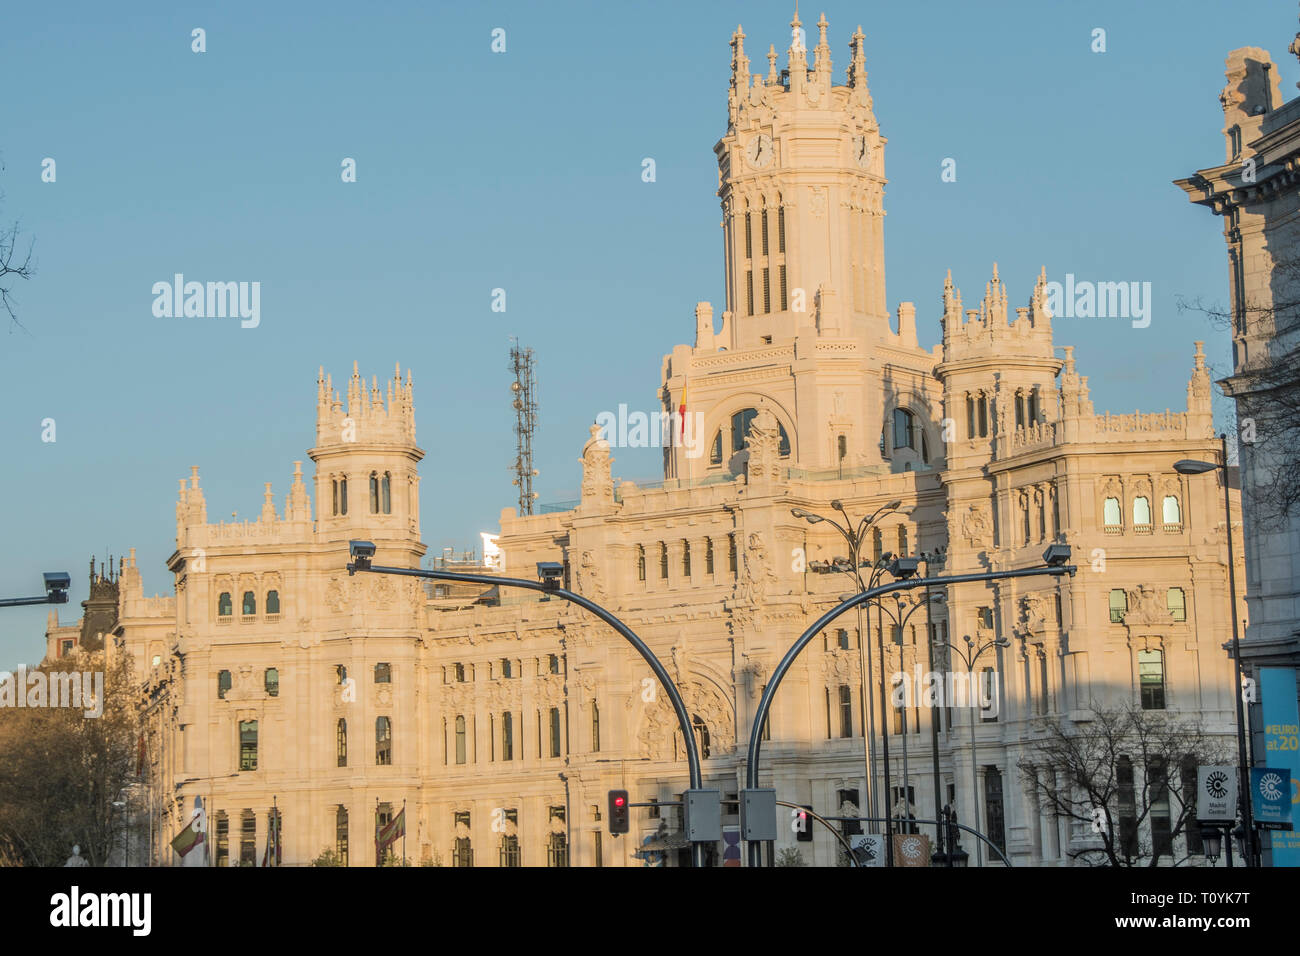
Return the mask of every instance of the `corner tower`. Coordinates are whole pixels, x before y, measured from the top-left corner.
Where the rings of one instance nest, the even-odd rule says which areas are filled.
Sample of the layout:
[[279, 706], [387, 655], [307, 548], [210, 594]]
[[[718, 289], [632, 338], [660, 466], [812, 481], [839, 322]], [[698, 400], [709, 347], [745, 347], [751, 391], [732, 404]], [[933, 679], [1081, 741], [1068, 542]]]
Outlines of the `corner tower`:
[[767, 72], [751, 72], [740, 26], [733, 35], [728, 129], [716, 146], [723, 220], [728, 323], [724, 323], [725, 346], [734, 349], [790, 339], [800, 331], [818, 326], [847, 335], [888, 332], [883, 249], [884, 137], [880, 134], [867, 84], [863, 33], [860, 26], [850, 40], [851, 58], [844, 86], [834, 86], [825, 15], [817, 20], [818, 40], [810, 69], [802, 25], [797, 13], [792, 21], [786, 68], [778, 72], [776, 47], [769, 47]]
[[357, 538], [372, 539], [382, 552], [392, 555], [403, 552], [414, 565], [425, 550], [420, 542], [418, 463], [425, 454], [416, 444], [411, 371], [403, 384], [399, 366], [383, 395], [376, 379], [367, 387], [355, 366], [348, 384], [346, 408], [322, 367], [318, 380], [316, 444], [308, 453], [316, 465], [317, 534], [320, 541], [332, 543]]

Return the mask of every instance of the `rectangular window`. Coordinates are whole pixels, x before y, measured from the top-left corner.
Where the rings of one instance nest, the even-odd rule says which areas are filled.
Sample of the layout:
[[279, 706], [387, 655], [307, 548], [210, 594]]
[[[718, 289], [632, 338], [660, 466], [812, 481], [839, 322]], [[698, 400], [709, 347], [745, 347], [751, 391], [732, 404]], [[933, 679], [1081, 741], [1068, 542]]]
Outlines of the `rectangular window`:
[[551, 707], [549, 711], [549, 754], [552, 758], [561, 756], [561, 728], [560, 711], [558, 707]]
[[769, 235], [768, 224], [768, 211], [765, 207], [761, 213], [761, 251], [764, 256], [768, 255], [769, 250], [768, 233]]
[[376, 663], [374, 666], [374, 683], [391, 683], [391, 667], [389, 663]]
[[1050, 698], [1048, 658], [1042, 647], [1038, 647], [1038, 653], [1040, 688], [1038, 713], [1043, 716], [1050, 712]]
[[754, 313], [754, 297], [753, 274], [752, 270], [747, 270], [745, 274], [746, 288], [747, 314], [752, 316]]
[[762, 270], [763, 311], [766, 314], [771, 312], [770, 270], [765, 266]]
[[728, 534], [728, 570], [733, 574], [737, 572], [737, 546], [735, 533]]
[[240, 771], [252, 771], [258, 768], [258, 723], [255, 719], [251, 721], [240, 721], [239, 726], [240, 750]]
[[712, 538], [707, 538], [705, 545], [705, 568], [706, 574], [714, 574], [714, 550]]
[[1146, 650], [1137, 652], [1142, 710], [1165, 710], [1165, 688], [1162, 651], [1157, 650]]
[[779, 307], [780, 311], [786, 311], [788, 307], [787, 275], [785, 263], [778, 266], [779, 284]]
[[661, 543], [659, 547], [660, 551], [660, 576], [662, 580], [667, 580], [668, 576], [668, 553], [666, 543]]
[[594, 856], [595, 858], [594, 867], [603, 867], [603, 849], [602, 832], [598, 830], [593, 832], [594, 842]]
[[456, 764], [461, 765], [467, 763], [467, 738], [466, 719], [462, 714], [455, 717], [455, 754]]
[[349, 836], [348, 829], [348, 814], [346, 808], [341, 805], [336, 810], [336, 845], [335, 849], [341, 864], [345, 867], [348, 863]]
[[977, 610], [979, 626], [983, 628], [990, 629], [994, 627], [993, 614], [993, 608], [990, 606], [980, 606]]
[[1122, 589], [1112, 589], [1109, 594], [1110, 623], [1123, 623], [1126, 614], [1128, 609], [1127, 604], [1127, 593]]
[[839, 685], [840, 738], [848, 738], [853, 736], [852, 707], [851, 688], [847, 685]]
[[994, 766], [987, 766], [985, 770], [985, 798], [987, 821], [986, 835], [992, 844], [1005, 854], [1005, 838], [1003, 792], [1001, 772]]
[[1172, 856], [1170, 797], [1167, 776], [1163, 761], [1159, 758], [1153, 758], [1147, 766], [1147, 776], [1150, 795], [1150, 812], [1153, 856], [1157, 858], [1162, 855]]
[[1117, 761], [1116, 770], [1118, 811], [1120, 828], [1119, 853], [1130, 859], [1137, 855], [1138, 845], [1136, 806], [1136, 795], [1133, 764], [1128, 756], [1121, 756]]
[[505, 761], [513, 760], [514, 722], [512, 712], [506, 712], [502, 714], [502, 759]]
[[752, 258], [752, 252], [753, 248], [752, 239], [752, 214], [746, 211], [744, 223], [745, 247], [745, 257], [748, 259]]
[[229, 865], [229, 820], [226, 811], [219, 811], [216, 815], [215, 862], [216, 867], [225, 867]]
[[256, 854], [256, 816], [252, 810], [243, 810], [241, 818], [240, 849], [239, 866], [256, 866], [257, 861]]
[[786, 238], [785, 225], [784, 206], [778, 208], [777, 214], [778, 218], [778, 252], [783, 253], [786, 251]]
[[825, 703], [826, 739], [833, 739], [832, 722], [832, 715], [831, 692], [829, 687], [824, 689]]
[[987, 437], [988, 433], [988, 406], [987, 399], [984, 395], [980, 395], [977, 404], [977, 412], [979, 432], [979, 437]]
[[380, 716], [376, 722], [376, 765], [392, 765], [392, 741], [391, 720], [385, 716]]
[[601, 748], [600, 737], [600, 714], [597, 700], [593, 699], [590, 704], [591, 712], [591, 732], [592, 744], [591, 748], [592, 752], [599, 752]]

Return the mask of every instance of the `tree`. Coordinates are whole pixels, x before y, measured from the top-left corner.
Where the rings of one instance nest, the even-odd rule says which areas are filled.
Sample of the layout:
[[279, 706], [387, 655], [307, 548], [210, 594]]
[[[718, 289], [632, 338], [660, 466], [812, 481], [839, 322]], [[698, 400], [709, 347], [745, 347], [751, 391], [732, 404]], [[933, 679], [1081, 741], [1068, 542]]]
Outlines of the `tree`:
[[807, 864], [798, 848], [785, 848], [780, 851], [774, 864], [779, 867], [805, 867], [809, 864]]
[[1093, 720], [1075, 724], [1064, 721], [1044, 720], [1035, 722], [1035, 730], [1043, 734], [1018, 767], [1029, 791], [1058, 816], [1085, 828], [1091, 838], [1084, 843], [1073, 842], [1066, 855], [1087, 864], [1119, 867], [1156, 866], [1161, 856], [1169, 856], [1175, 864], [1187, 861], [1174, 858], [1174, 839], [1195, 824], [1196, 767], [1225, 762], [1224, 740], [1205, 734], [1199, 722], [1160, 711], [1143, 710], [1130, 704], [1119, 710], [1106, 710], [1093, 703]]
[[79, 673], [103, 673], [103, 713], [98, 717], [84, 717], [84, 707], [32, 707], [0, 709], [0, 853], [28, 866], [62, 866], [75, 843], [81, 846], [83, 856], [94, 866], [105, 865], [111, 853], [125, 841], [124, 817], [113, 805], [125, 787], [136, 781], [138, 726], [129, 656], [116, 651], [106, 669], [104, 651], [83, 652], [27, 670], [28, 678], [37, 670], [47, 675], [75, 668]]
[[340, 867], [344, 866], [343, 858], [334, 848], [326, 846], [310, 865], [314, 867]]
[[1300, 471], [1300, 255], [1274, 258], [1270, 275], [1271, 302], [1263, 303], [1246, 296], [1237, 312], [1179, 299], [1179, 310], [1198, 311], [1239, 338], [1265, 343], [1265, 348], [1254, 347], [1226, 383], [1225, 392], [1236, 399], [1237, 431], [1253, 481], [1246, 497], [1254, 519], [1264, 528], [1275, 529], [1300, 511], [1300, 483], [1294, 478]]
[[[11, 324], [23, 328], [17, 317], [14, 299], [12, 295], [13, 279], [30, 279], [36, 269], [31, 255], [35, 240], [28, 243], [24, 253], [19, 224], [15, 222], [8, 226], [0, 226], [0, 306], [9, 316]], [[4, 195], [0, 194], [0, 203]]]

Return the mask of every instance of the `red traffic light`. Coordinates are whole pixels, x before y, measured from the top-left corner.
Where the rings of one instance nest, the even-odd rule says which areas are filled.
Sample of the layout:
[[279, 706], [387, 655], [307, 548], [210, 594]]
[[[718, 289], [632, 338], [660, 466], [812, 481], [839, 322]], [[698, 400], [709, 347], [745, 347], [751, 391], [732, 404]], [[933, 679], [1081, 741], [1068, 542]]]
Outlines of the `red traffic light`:
[[626, 800], [623, 796], [619, 795], [614, 797], [614, 805], [617, 807], [622, 807], [626, 805]]
[[630, 829], [630, 808], [627, 790], [611, 790], [608, 795], [609, 817], [609, 829], [611, 834], [615, 835], [628, 833]]

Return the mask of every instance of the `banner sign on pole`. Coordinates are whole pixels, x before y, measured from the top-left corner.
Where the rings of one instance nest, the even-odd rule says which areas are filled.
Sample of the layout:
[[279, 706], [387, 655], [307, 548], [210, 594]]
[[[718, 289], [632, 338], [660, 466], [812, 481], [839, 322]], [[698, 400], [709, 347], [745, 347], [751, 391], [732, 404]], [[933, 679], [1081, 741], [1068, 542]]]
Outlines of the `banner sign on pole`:
[[1276, 867], [1300, 867], [1300, 706], [1297, 702], [1297, 680], [1295, 667], [1260, 667], [1259, 672], [1259, 692], [1264, 744], [1263, 762], [1286, 772], [1288, 786], [1284, 787], [1290, 808], [1291, 829], [1275, 830], [1270, 833], [1272, 865]]
[[1197, 820], [1203, 823], [1230, 825], [1235, 822], [1237, 811], [1238, 783], [1237, 768], [1230, 766], [1216, 766], [1197, 767], [1198, 784], [1197, 809]]

